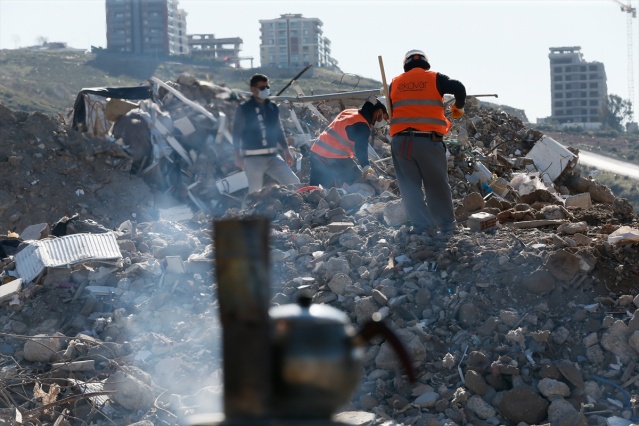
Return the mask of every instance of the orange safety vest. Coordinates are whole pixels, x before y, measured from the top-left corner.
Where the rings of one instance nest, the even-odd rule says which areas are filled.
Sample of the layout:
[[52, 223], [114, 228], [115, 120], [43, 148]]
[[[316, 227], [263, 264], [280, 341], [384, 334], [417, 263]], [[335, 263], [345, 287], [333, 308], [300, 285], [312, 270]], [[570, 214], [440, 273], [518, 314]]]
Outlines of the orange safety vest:
[[336, 117], [326, 130], [319, 135], [318, 140], [311, 146], [311, 151], [325, 158], [350, 158], [354, 157], [354, 151], [355, 143], [347, 138], [346, 127], [359, 122], [363, 122], [370, 128], [369, 124], [363, 116], [359, 113], [357, 109], [345, 109]]
[[434, 132], [444, 135], [449, 131], [451, 124], [444, 115], [444, 102], [443, 97], [438, 91], [436, 85], [437, 72], [418, 68], [414, 68], [392, 79], [390, 97], [392, 101], [392, 115], [390, 123], [390, 135], [393, 136], [400, 132], [411, 128], [417, 131]]

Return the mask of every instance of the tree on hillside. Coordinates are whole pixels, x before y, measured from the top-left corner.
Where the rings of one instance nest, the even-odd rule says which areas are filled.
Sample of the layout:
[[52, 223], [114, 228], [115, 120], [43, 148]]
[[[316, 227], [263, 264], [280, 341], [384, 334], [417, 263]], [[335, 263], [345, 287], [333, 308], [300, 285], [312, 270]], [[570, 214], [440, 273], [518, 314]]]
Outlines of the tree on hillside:
[[622, 123], [631, 121], [633, 115], [632, 104], [629, 100], [624, 100], [619, 96], [614, 94], [610, 94], [604, 107], [603, 114], [603, 118], [602, 122], [604, 126], [621, 132], [625, 131]]

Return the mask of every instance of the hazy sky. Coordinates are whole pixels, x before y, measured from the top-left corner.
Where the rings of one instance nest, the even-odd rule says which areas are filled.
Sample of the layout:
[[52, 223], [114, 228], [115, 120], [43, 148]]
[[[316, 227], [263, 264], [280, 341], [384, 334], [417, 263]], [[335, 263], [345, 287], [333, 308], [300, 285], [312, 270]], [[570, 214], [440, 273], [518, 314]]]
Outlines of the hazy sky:
[[[627, 13], [623, 13], [615, 0], [545, 0], [459, 1], [343, 0], [339, 1], [181, 0], [179, 6], [187, 12], [187, 33], [213, 33], [217, 37], [241, 37], [243, 41], [242, 55], [255, 57], [254, 66], [259, 65], [259, 19], [275, 19], [285, 13], [298, 13], [322, 20], [324, 33], [332, 42], [332, 54], [343, 72], [381, 80], [378, 56], [382, 56], [388, 82], [401, 71], [402, 54], [411, 49], [423, 49], [430, 59], [432, 68], [464, 83], [469, 94], [495, 93], [499, 95], [497, 102], [525, 110], [530, 121], [550, 115], [549, 47], [580, 46], [585, 60], [604, 63], [608, 79], [608, 92], [628, 99], [628, 76]], [[73, 47], [88, 48], [92, 45], [106, 47], [105, 0], [0, 0], [0, 49], [9, 49], [36, 44], [41, 35], [50, 41], [64, 41]], [[639, 91], [639, 18], [632, 19], [634, 52], [635, 112]], [[631, 0], [632, 7], [638, 7], [639, 0]]]

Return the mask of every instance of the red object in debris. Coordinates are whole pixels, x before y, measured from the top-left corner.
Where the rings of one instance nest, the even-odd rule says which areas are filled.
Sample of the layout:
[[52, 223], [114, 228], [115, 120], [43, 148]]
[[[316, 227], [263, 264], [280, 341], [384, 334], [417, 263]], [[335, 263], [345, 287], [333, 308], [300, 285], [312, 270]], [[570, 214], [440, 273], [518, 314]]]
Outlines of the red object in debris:
[[296, 190], [297, 193], [309, 191], [323, 189], [319, 186], [305, 186], [307, 187], [303, 187]]

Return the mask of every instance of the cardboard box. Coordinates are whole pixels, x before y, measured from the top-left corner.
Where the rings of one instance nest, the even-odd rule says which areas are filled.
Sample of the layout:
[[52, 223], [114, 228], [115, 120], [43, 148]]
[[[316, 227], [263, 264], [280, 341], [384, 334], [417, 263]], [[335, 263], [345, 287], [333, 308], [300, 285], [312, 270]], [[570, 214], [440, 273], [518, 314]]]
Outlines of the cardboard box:
[[120, 99], [107, 98], [109, 99], [106, 101], [105, 110], [105, 118], [110, 121], [116, 121], [121, 117], [125, 115], [130, 111], [134, 109], [138, 108], [139, 104]]

